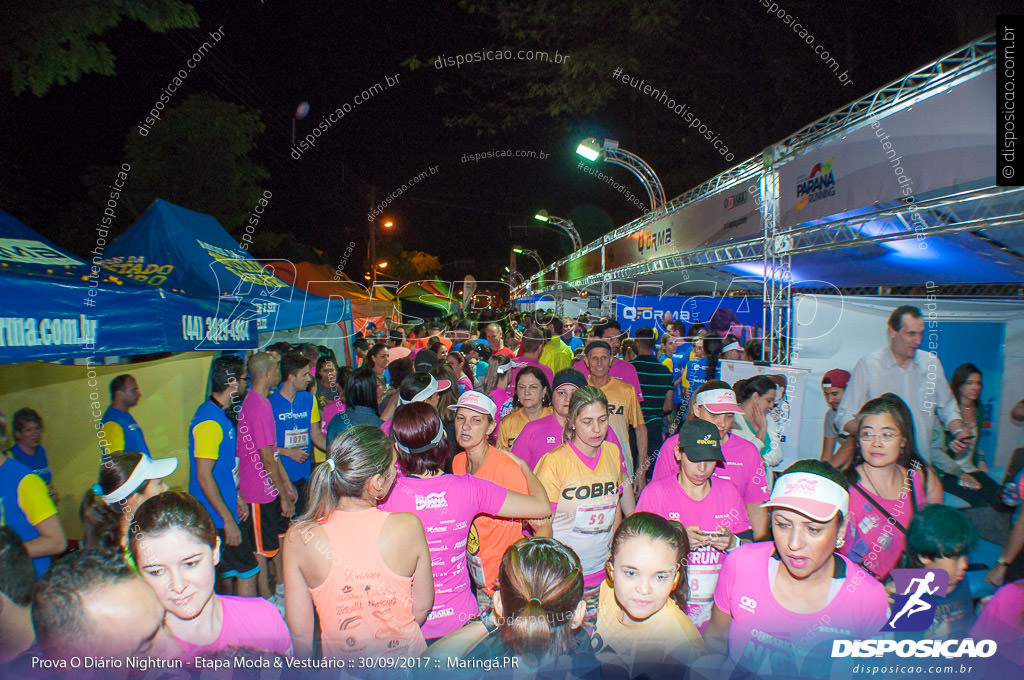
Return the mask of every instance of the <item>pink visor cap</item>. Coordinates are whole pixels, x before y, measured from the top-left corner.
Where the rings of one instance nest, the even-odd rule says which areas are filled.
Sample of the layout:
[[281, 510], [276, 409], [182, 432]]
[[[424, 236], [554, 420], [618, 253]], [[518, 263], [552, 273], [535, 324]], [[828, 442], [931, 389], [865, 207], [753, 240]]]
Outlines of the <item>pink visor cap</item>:
[[450, 380], [442, 380], [438, 381], [433, 375], [428, 374], [431, 382], [410, 399], [406, 400], [399, 397], [400, 404], [406, 404], [424, 401], [440, 391], [448, 390], [451, 386]]
[[464, 408], [483, 414], [489, 415], [493, 420], [496, 416], [497, 409], [494, 401], [484, 394], [477, 391], [467, 391], [460, 396], [456, 404], [448, 406], [448, 409], [453, 411]]
[[840, 511], [845, 518], [848, 514], [849, 494], [840, 485], [820, 475], [804, 472], [795, 472], [781, 475], [776, 481], [769, 500], [760, 506], [767, 508], [772, 507], [793, 510], [819, 522], [828, 522]]
[[695, 398], [695, 403], [704, 407], [710, 412], [715, 414], [730, 413], [742, 413], [742, 410], [737, 403], [735, 393], [730, 389], [711, 389], [697, 394]]

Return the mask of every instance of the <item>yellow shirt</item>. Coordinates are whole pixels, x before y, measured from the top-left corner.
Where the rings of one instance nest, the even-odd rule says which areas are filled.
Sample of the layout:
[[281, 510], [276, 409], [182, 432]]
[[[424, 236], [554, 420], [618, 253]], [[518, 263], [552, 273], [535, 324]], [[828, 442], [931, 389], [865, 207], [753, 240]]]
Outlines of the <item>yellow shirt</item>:
[[590, 459], [586, 462], [567, 441], [544, 455], [537, 464], [534, 471], [554, 506], [552, 525], [553, 537], [575, 551], [582, 565], [585, 587], [594, 587], [602, 580], [617, 515], [625, 468], [619, 447], [605, 441], [596, 460]]
[[564, 368], [571, 367], [574, 359], [574, 354], [567, 344], [562, 340], [560, 336], [554, 336], [544, 344], [539, 360], [543, 364], [551, 368], [552, 372], [556, 373]]
[[642, 622], [634, 622], [624, 615], [620, 621], [620, 607], [616, 601], [613, 588], [606, 581], [601, 584], [596, 632], [602, 648], [615, 653], [628, 665], [638, 662], [658, 663], [675, 662], [686, 664], [707, 652], [702, 638], [696, 627], [670, 597], [662, 609]]
[[[506, 416], [501, 419], [495, 444], [497, 448], [506, 451], [511, 451], [513, 443], [525, 427], [531, 420], [525, 413], [521, 407], [517, 407]], [[551, 407], [544, 407], [538, 418], [547, 416], [552, 413]]]

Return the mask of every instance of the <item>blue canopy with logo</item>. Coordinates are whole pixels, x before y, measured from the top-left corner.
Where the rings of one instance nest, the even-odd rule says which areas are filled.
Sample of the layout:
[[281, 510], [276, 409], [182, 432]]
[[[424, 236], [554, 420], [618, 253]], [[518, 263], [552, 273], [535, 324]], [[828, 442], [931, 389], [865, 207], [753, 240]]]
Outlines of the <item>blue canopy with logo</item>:
[[255, 322], [237, 315], [234, 319], [218, 316], [218, 301], [197, 299], [123, 280], [97, 266], [91, 266], [34, 231], [6, 212], [0, 211], [0, 296], [4, 300], [0, 318], [0, 363], [39, 360], [59, 360], [91, 356], [128, 355], [215, 349], [245, 349], [255, 347], [257, 338]]
[[240, 246], [214, 217], [178, 206], [158, 198], [128, 231], [112, 243], [104, 253], [103, 266], [126, 279], [184, 294], [220, 300], [224, 316], [233, 316], [230, 312], [235, 305], [251, 303], [257, 308], [257, 327], [260, 334], [311, 326], [352, 322], [351, 301], [340, 298], [325, 298], [294, 288], [273, 273], [282, 265], [280, 259], [265, 267]]

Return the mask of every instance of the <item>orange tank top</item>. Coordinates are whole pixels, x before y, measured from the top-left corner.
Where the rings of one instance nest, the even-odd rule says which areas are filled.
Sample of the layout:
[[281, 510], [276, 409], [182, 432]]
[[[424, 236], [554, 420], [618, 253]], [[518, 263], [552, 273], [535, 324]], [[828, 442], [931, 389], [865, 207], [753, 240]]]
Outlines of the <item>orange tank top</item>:
[[331, 567], [323, 583], [309, 590], [320, 620], [324, 658], [377, 655], [418, 656], [426, 650], [425, 640], [412, 612], [412, 577], [402, 577], [388, 567], [379, 551], [379, 537], [389, 513], [373, 508], [357, 512], [336, 511], [321, 523], [331, 546]]

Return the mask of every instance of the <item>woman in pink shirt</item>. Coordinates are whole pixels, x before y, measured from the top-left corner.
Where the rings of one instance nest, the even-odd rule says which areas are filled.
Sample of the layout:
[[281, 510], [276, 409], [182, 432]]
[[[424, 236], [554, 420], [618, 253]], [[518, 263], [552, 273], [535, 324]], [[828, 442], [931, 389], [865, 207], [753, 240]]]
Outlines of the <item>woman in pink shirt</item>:
[[849, 504], [846, 478], [829, 465], [817, 460], [801, 460], [789, 467], [777, 480], [768, 503], [773, 541], [742, 545], [726, 556], [716, 585], [711, 617], [703, 636], [711, 653], [727, 654], [731, 663], [743, 672], [764, 677], [830, 677], [832, 639], [864, 639], [876, 636], [887, 620], [887, 597], [884, 588], [861, 568], [835, 550], [842, 545]]
[[713, 480], [712, 475], [717, 466], [724, 465], [725, 459], [721, 451], [718, 428], [698, 418], [684, 423], [677, 437], [679, 444], [673, 453], [681, 468], [677, 478], [665, 477], [649, 484], [642, 493], [636, 507], [637, 512], [650, 512], [684, 525], [688, 538], [689, 552], [687, 573], [689, 592], [685, 613], [696, 626], [703, 628], [710, 616], [713, 596], [721, 566], [728, 552], [738, 547], [742, 538], [749, 542], [753, 537], [742, 500], [736, 488], [723, 480]]
[[497, 408], [496, 423], [500, 426], [501, 418], [511, 412], [512, 406], [512, 398], [508, 391], [514, 366], [510, 357], [502, 354], [493, 354], [488, 362], [488, 371], [483, 380], [480, 391], [489, 396], [495, 403]]
[[478, 613], [477, 601], [470, 587], [470, 575], [467, 565], [467, 547], [472, 520], [479, 514], [508, 518], [542, 519], [552, 513], [543, 487], [525, 465], [518, 462], [526, 478], [530, 494], [526, 495], [507, 490], [498, 484], [470, 475], [445, 474], [443, 469], [450, 450], [445, 431], [437, 411], [427, 403], [411, 403], [399, 407], [392, 422], [391, 435], [395, 444], [402, 473], [381, 508], [391, 512], [410, 512], [419, 517], [426, 532], [436, 593], [433, 608], [422, 628], [426, 639], [438, 638], [459, 628]]
[[[768, 536], [767, 514], [760, 505], [769, 498], [768, 483], [762, 458], [754, 445], [731, 431], [734, 416], [741, 411], [734, 392], [725, 381], [709, 380], [696, 390], [692, 396], [687, 420], [699, 419], [714, 424], [720, 432], [721, 451], [725, 459], [725, 465], [716, 467], [712, 477], [730, 482], [737, 489], [742, 499], [756, 540]], [[652, 474], [652, 481], [667, 477], [676, 477], [681, 469], [673, 453], [678, 444], [678, 436], [674, 435], [667, 439], [661, 447]]]
[[854, 455], [850, 469], [846, 473], [850, 486], [850, 509], [843, 552], [879, 580], [884, 580], [898, 563], [906, 544], [906, 533], [915, 510], [929, 503], [942, 503], [943, 487], [933, 471], [918, 455], [913, 434], [913, 422], [906, 404], [895, 394], [887, 393], [864, 404], [857, 415], [857, 433], [854, 437]]
[[1020, 666], [1024, 666], [1024, 579], [1004, 584], [982, 607], [979, 615], [970, 632], [970, 636], [978, 641], [987, 639], [996, 641], [998, 654], [1004, 658], [1017, 665], [1017, 673]]
[[404, 656], [421, 654], [427, 648], [419, 627], [424, 622], [434, 600], [430, 558], [423, 527], [412, 514], [384, 512], [377, 508], [394, 484], [396, 454], [383, 432], [373, 425], [355, 425], [334, 438], [326, 461], [314, 471], [310, 484], [309, 510], [292, 525], [283, 542], [286, 616], [299, 657], [311, 656], [314, 630], [314, 608], [320, 619], [322, 653], [327, 658], [356, 658], [381, 655]]
[[461, 352], [452, 350], [447, 356], [447, 360], [452, 372], [457, 377], [457, 384], [461, 394], [474, 389], [472, 371], [471, 367]]
[[210, 516], [200, 502], [187, 493], [171, 491], [150, 498], [139, 507], [131, 521], [129, 547], [143, 579], [155, 592], [167, 611], [167, 625], [183, 650], [185, 663], [192, 665], [197, 657], [215, 654], [229, 648], [244, 648], [287, 656], [292, 656], [292, 645], [288, 628], [275, 606], [263, 598], [215, 595], [216, 566], [220, 558], [220, 541]]

